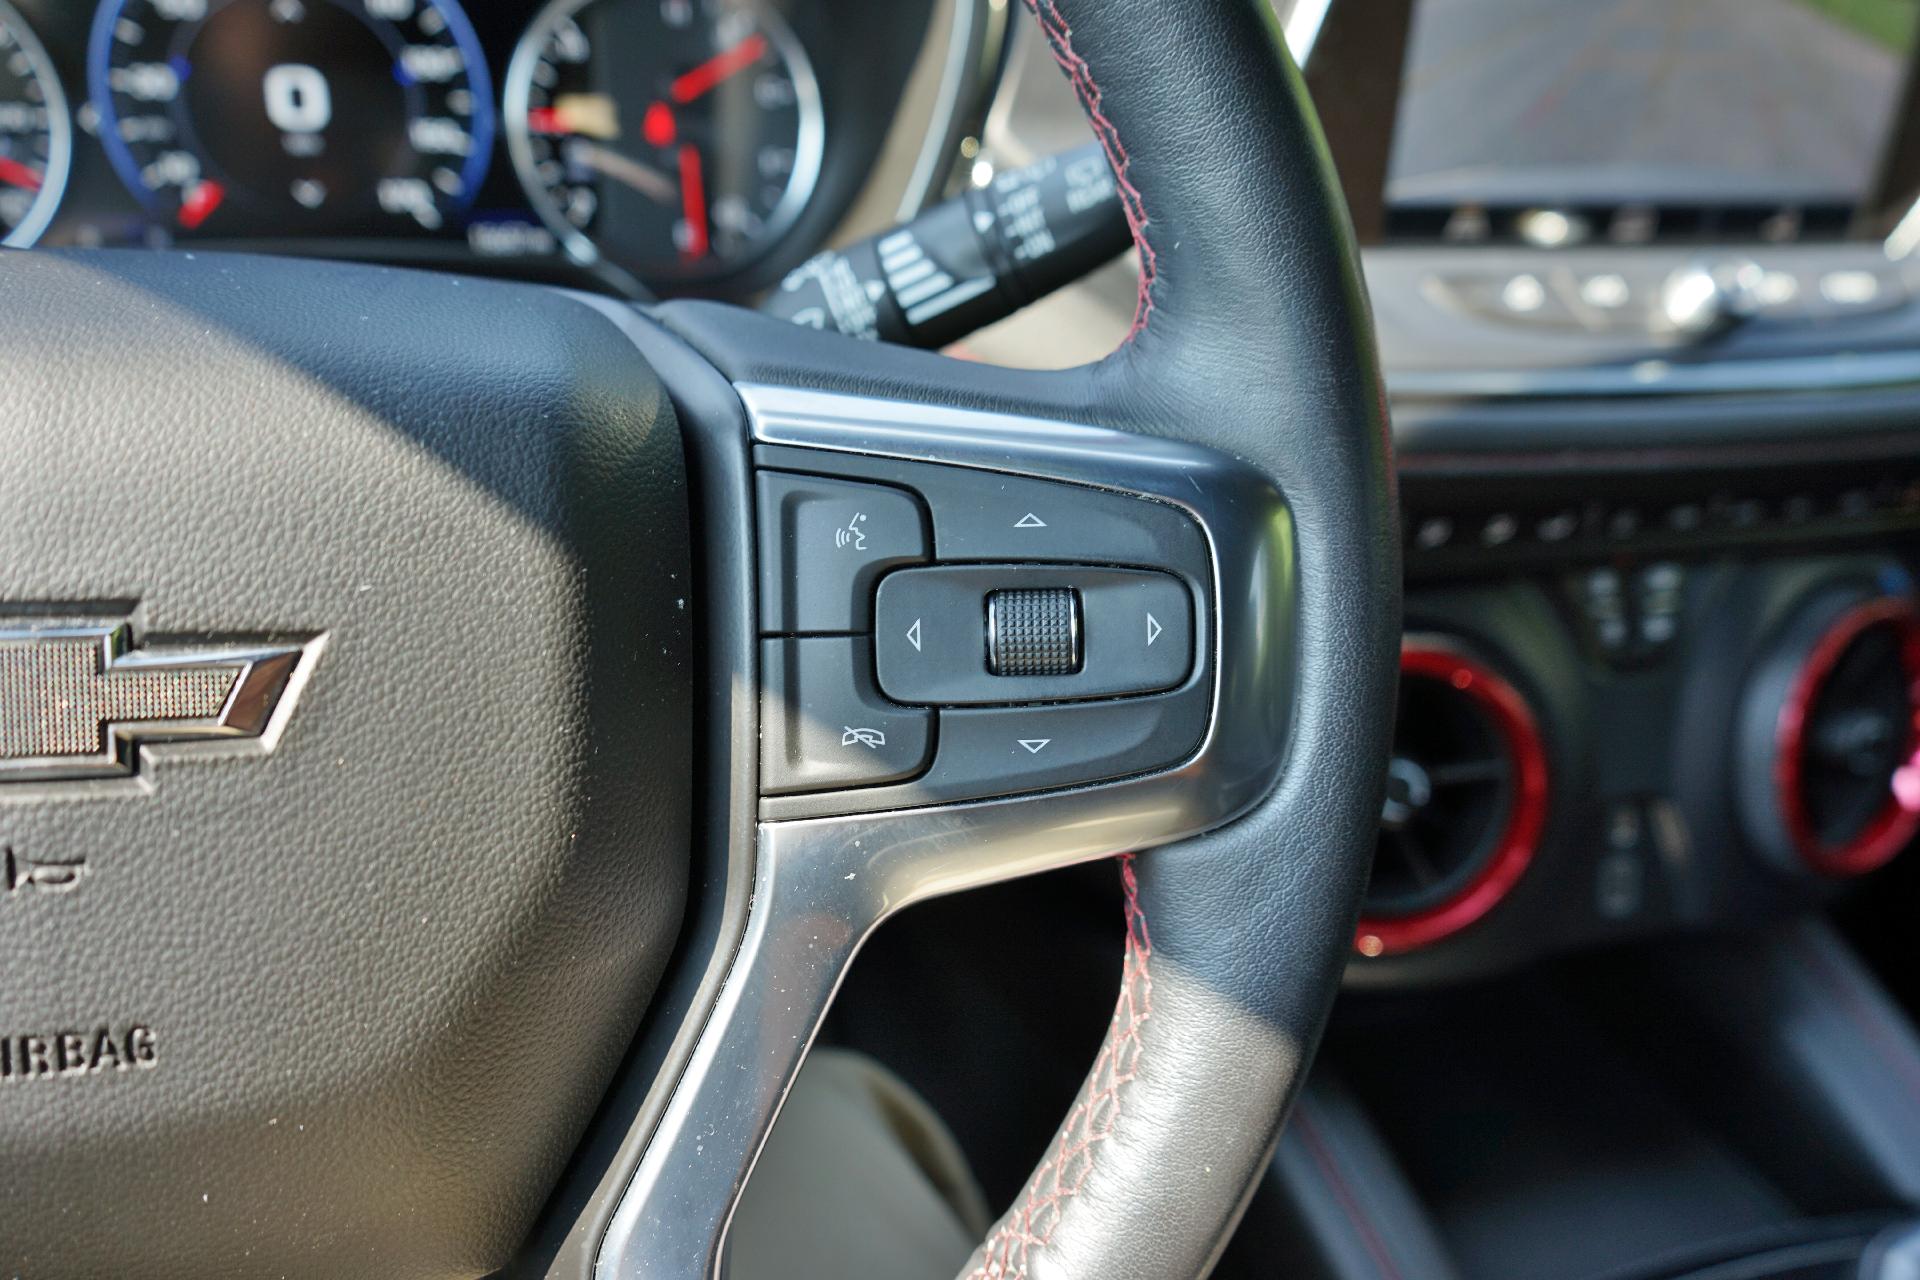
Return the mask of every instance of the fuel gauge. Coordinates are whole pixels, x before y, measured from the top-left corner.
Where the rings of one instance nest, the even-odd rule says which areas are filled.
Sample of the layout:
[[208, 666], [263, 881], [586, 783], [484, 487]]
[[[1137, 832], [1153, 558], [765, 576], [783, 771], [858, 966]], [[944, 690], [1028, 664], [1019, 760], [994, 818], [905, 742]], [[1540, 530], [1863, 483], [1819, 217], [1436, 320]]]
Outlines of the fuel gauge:
[[23, 248], [35, 242], [48, 225], [64, 191], [72, 154], [71, 118], [56, 73], [42, 45], [18, 13], [4, 0], [0, 0], [0, 245]]

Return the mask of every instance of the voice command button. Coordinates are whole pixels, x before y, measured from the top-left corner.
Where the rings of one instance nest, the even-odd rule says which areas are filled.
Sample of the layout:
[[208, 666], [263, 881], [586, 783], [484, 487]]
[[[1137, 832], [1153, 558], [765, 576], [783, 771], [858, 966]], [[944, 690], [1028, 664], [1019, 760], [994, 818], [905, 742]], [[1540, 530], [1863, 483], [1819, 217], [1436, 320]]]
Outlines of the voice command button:
[[922, 504], [909, 491], [889, 486], [777, 472], [762, 472], [758, 478], [762, 631], [785, 634], [862, 632], [868, 629], [874, 583], [882, 573], [894, 567], [924, 560], [929, 550]]

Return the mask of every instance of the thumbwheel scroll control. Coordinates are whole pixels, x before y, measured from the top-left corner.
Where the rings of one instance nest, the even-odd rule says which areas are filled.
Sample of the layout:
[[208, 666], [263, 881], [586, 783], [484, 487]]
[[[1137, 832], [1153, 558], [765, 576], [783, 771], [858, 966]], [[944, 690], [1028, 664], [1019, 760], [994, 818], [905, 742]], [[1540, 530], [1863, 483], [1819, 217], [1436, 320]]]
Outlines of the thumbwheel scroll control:
[[987, 598], [987, 633], [988, 669], [993, 675], [1007, 677], [1072, 675], [1081, 668], [1080, 606], [1077, 593], [1069, 588], [1040, 588], [993, 591]]

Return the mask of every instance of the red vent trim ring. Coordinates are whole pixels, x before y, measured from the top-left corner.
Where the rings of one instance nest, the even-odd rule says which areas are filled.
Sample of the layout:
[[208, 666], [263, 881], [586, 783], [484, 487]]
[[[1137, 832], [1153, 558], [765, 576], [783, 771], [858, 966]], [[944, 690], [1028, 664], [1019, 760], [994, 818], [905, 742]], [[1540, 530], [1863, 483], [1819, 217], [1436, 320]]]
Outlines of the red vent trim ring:
[[[1862, 875], [1886, 864], [1920, 834], [1920, 614], [1904, 599], [1882, 598], [1859, 604], [1836, 619], [1816, 642], [1782, 706], [1777, 726], [1774, 778], [1784, 824], [1802, 860], [1817, 873], [1837, 877]], [[1808, 713], [1849, 647], [1864, 633], [1877, 626], [1890, 626], [1897, 630], [1901, 662], [1906, 675], [1910, 713], [1904, 764], [1893, 773], [1885, 805], [1857, 836], [1836, 846], [1822, 843], [1804, 801], [1802, 769]]]
[[1548, 803], [1548, 769], [1545, 747], [1535, 719], [1524, 697], [1507, 681], [1484, 664], [1448, 648], [1411, 643], [1402, 650], [1402, 677], [1421, 677], [1444, 681], [1476, 702], [1486, 712], [1501, 741], [1513, 771], [1514, 787], [1511, 808], [1492, 857], [1470, 881], [1445, 901], [1410, 915], [1391, 918], [1361, 919], [1356, 935], [1355, 950], [1370, 957], [1402, 952], [1433, 943], [1476, 923], [1510, 892], [1533, 859], [1544, 827]]

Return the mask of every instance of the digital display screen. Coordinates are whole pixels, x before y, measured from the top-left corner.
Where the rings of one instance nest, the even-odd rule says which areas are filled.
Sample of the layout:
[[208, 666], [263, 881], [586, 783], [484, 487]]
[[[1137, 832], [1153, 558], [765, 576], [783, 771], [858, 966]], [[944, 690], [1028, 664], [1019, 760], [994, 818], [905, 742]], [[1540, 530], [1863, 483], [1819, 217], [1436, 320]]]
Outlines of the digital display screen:
[[1386, 191], [1388, 206], [1580, 203], [1690, 205], [1859, 203], [1873, 184], [1900, 102], [1920, 0], [1419, 0], [1414, 12]]

